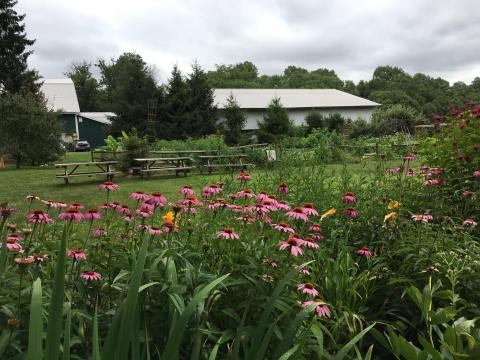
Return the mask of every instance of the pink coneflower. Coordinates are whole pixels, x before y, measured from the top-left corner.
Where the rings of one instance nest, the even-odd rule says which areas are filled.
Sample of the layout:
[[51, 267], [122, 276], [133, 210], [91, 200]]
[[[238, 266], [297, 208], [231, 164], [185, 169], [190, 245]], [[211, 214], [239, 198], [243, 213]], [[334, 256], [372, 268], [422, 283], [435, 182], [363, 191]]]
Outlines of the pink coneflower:
[[302, 293], [311, 295], [315, 296], [318, 295], [318, 291], [314, 288], [314, 285], [310, 282], [306, 282], [299, 284], [297, 287], [297, 289], [302, 291]]
[[52, 208], [57, 209], [67, 208], [69, 206], [64, 202], [60, 202], [58, 201], [51, 204], [51, 206]]
[[98, 208], [102, 210], [106, 210], [105, 211], [110, 209], [111, 208], [110, 204], [107, 204], [105, 203], [98, 206]]
[[52, 200], [41, 200], [42, 203], [48, 208], [52, 207], [54, 203], [54, 201]]
[[319, 247], [319, 246], [316, 242], [314, 237], [308, 236], [303, 239], [303, 245], [309, 248], [314, 249], [318, 249]]
[[140, 204], [140, 207], [142, 207], [149, 210], [150, 212], [154, 212], [155, 208], [155, 205], [151, 204], [147, 202], [145, 202]]
[[15, 258], [14, 260], [17, 264], [22, 265], [26, 265], [31, 264], [34, 260], [33, 256], [29, 256], [25, 258]]
[[280, 222], [276, 224], [274, 224], [272, 225], [274, 229], [275, 229], [279, 231], [287, 233], [295, 233], [294, 229], [289, 226], [290, 225], [285, 222]]
[[40, 200], [40, 197], [36, 195], [32, 194], [30, 194], [26, 196], [26, 200], [30, 202], [33, 202], [35, 200]]
[[185, 195], [190, 195], [195, 196], [195, 192], [194, 191], [190, 185], [185, 185], [179, 189], [178, 192], [179, 193]]
[[264, 191], [262, 191], [258, 193], [256, 197], [256, 201], [258, 202], [262, 202], [267, 199], [269, 198], [267, 193]]
[[248, 173], [244, 172], [239, 172], [241, 173], [237, 176], [237, 180], [242, 181], [247, 181], [251, 180], [251, 176]]
[[86, 260], [86, 253], [83, 251], [79, 249], [69, 249], [67, 252], [67, 256], [77, 261], [79, 261]]
[[433, 216], [429, 214], [420, 214], [418, 215], [412, 215], [412, 220], [416, 222], [420, 222], [427, 223], [433, 220]]
[[129, 195], [129, 198], [132, 199], [141, 201], [145, 201], [149, 199], [149, 195], [146, 194], [142, 191], [135, 191]]
[[411, 161], [415, 160], [415, 156], [412, 154], [408, 154], [404, 156], [404, 160], [407, 161]]
[[216, 237], [218, 238], [233, 239], [239, 239], [239, 235], [238, 234], [234, 232], [232, 227], [225, 227], [223, 231], [219, 231], [216, 233]]
[[97, 219], [95, 220], [101, 219], [102, 216], [101, 215], [98, 211], [97, 209], [93, 208], [83, 215], [83, 216], [85, 220], [92, 220]]
[[215, 195], [220, 193], [224, 190], [217, 184], [211, 184], [205, 187], [204, 186], [203, 192]]
[[277, 262], [276, 262], [272, 259], [271, 259], [266, 258], [262, 260], [262, 263], [266, 265], [270, 265], [273, 268], [277, 268], [278, 266]]
[[316, 233], [312, 234], [312, 237], [317, 240], [322, 240], [324, 239], [324, 235], [320, 232], [314, 232]]
[[477, 178], [480, 178], [480, 170], [477, 170], [473, 172], [473, 176]]
[[162, 232], [160, 228], [155, 226], [151, 226], [148, 230], [150, 235], [154, 236], [157, 235], [161, 234]]
[[235, 194], [237, 198], [251, 198], [255, 196], [253, 192], [249, 189], [245, 189], [241, 190]]
[[308, 268], [301, 266], [300, 266], [296, 264], [291, 265], [300, 273], [306, 275], [310, 275], [310, 272]]
[[68, 208], [73, 209], [79, 210], [84, 209], [84, 206], [78, 203], [72, 203], [72, 204], [68, 206]]
[[33, 257], [35, 262], [39, 263], [43, 262], [48, 259], [48, 255], [44, 254], [33, 254], [32, 257]]
[[196, 214], [197, 212], [196, 208], [192, 207], [183, 206], [181, 209], [182, 212], [185, 213], [189, 213]]
[[27, 220], [29, 223], [36, 224], [47, 223], [51, 223], [54, 221], [46, 214], [45, 214], [43, 210], [38, 210], [38, 209], [31, 212], [27, 215]]
[[110, 181], [106, 181], [98, 186], [99, 190], [108, 191], [114, 191], [119, 189], [119, 185], [116, 184]]
[[274, 211], [278, 211], [278, 210], [277, 206], [276, 206], [278, 202], [274, 199], [272, 199], [268, 198], [262, 202], [263, 205], [268, 208], [268, 210], [273, 212]]
[[363, 247], [356, 251], [357, 255], [368, 257], [369, 257], [373, 256], [373, 252], [367, 247]]
[[422, 184], [422, 186], [435, 185], [443, 185], [444, 181], [441, 179], [437, 179], [427, 178]]
[[101, 228], [97, 228], [94, 233], [94, 237], [102, 237], [107, 235], [107, 233], [105, 229]]
[[353, 192], [347, 192], [342, 198], [342, 203], [349, 204], [347, 203], [354, 204], [356, 203], [356, 198]]
[[322, 231], [321, 230], [321, 226], [320, 225], [315, 223], [316, 224], [312, 224], [309, 228], [309, 231], [318, 232]]
[[477, 222], [476, 222], [472, 219], [467, 219], [463, 221], [463, 226], [466, 227], [475, 227], [477, 226]]
[[345, 209], [344, 214], [347, 217], [351, 218], [355, 218], [359, 215], [358, 214], [357, 210], [351, 207], [349, 207]]
[[250, 211], [253, 212], [265, 214], [269, 212], [271, 212], [270, 211], [269, 207], [261, 203], [256, 203], [256, 204], [250, 207]]
[[134, 222], [135, 219], [133, 215], [132, 214], [128, 214], [122, 217], [123, 222], [124, 221], [129, 222]]
[[464, 191], [462, 194], [463, 197], [471, 197], [476, 194], [474, 193], [476, 192], [468, 191]]
[[76, 209], [72, 208], [69, 208], [66, 212], [62, 213], [58, 216], [61, 220], [68, 221], [80, 221], [83, 219], [83, 215]]
[[435, 122], [440, 122], [442, 120], [442, 116], [441, 116], [437, 114], [436, 114], [432, 116], [432, 120]]
[[289, 191], [289, 189], [285, 182], [281, 182], [278, 187], [276, 191], [279, 194], [287, 194]]
[[19, 243], [12, 241], [13, 242], [8, 241], [6, 245], [7, 245], [8, 252], [9, 251], [15, 253], [22, 253], [24, 252], [23, 248]]
[[429, 175], [441, 175], [443, 173], [443, 169], [436, 167], [432, 168], [431, 168], [429, 172]]
[[149, 217], [154, 214], [153, 213], [148, 207], [144, 206], [143, 206], [136, 210], [136, 214], [141, 217], [145, 218]]
[[92, 280], [97, 281], [102, 279], [102, 277], [100, 273], [91, 271], [84, 271], [79, 277], [85, 280]]
[[201, 206], [202, 204], [203, 203], [199, 200], [193, 195], [187, 195], [185, 198], [178, 201], [181, 205], [186, 206], [190, 206], [188, 207], [195, 206]]
[[398, 167], [394, 168], [387, 168], [386, 171], [387, 174], [397, 174], [401, 173], [402, 168], [401, 167]]
[[308, 218], [306, 214], [304, 213], [303, 208], [299, 207], [296, 207], [286, 213], [286, 217], [287, 216], [295, 220], [301, 220], [305, 222], [309, 221], [308, 220]]
[[9, 217], [10, 215], [16, 211], [16, 209], [12, 208], [4, 207], [0, 206], [0, 217], [5, 219]]
[[287, 211], [291, 209], [291, 208], [288, 204], [287, 202], [283, 201], [278, 201], [276, 205], [276, 208], [277, 206], [278, 210], [282, 210]]
[[313, 207], [313, 203], [309, 202], [305, 202], [302, 209], [304, 213], [308, 216], [318, 216], [319, 214], [317, 210]]
[[255, 222], [255, 219], [251, 217], [250, 216], [249, 214], [245, 213], [240, 217], [234, 218], [237, 220], [244, 222], [244, 224], [251, 224]]
[[465, 154], [461, 153], [460, 153], [456, 155], [456, 160], [461, 161], [465, 161], [466, 159], [466, 158]]
[[163, 207], [167, 202], [167, 200], [165, 196], [158, 192], [152, 192], [149, 199], [146, 202], [153, 205]]
[[109, 204], [109, 208], [113, 209], [117, 209], [121, 206], [120, 202], [116, 201], [114, 201]]
[[131, 213], [131, 211], [129, 207], [130, 206], [125, 205], [121, 205], [116, 208], [116, 212], [117, 211], [122, 214], [126, 215]]
[[304, 253], [301, 247], [303, 244], [303, 240], [300, 239], [294, 236], [290, 236], [287, 241], [281, 241], [279, 244], [279, 250], [285, 250], [289, 248], [290, 248], [290, 251], [293, 256], [303, 255]]
[[13, 234], [7, 235], [7, 241], [15, 242], [23, 240], [23, 239], [24, 238], [19, 235], [15, 233], [11, 233]]
[[169, 221], [164, 221], [163, 227], [162, 228], [162, 232], [169, 233], [174, 232], [178, 232], [178, 228], [173, 222]]
[[16, 224], [7, 223], [6, 226], [7, 229], [12, 232], [15, 232], [17, 228]]
[[324, 301], [319, 298], [314, 299], [316, 300], [308, 301], [304, 302], [302, 306], [307, 307], [313, 304], [317, 304], [317, 305], [314, 310], [318, 316], [322, 317], [325, 316], [329, 318], [331, 317], [331, 312]]
[[415, 174], [413, 170], [414, 169], [409, 168], [407, 171], [406, 176], [409, 177], [413, 177]]

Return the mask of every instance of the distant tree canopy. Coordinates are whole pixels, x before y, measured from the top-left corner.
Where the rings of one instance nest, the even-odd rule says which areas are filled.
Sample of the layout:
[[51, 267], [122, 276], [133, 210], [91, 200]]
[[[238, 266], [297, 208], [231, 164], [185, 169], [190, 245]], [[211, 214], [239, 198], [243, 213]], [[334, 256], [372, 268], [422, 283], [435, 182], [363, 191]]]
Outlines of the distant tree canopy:
[[289, 117], [288, 111], [282, 106], [280, 98], [274, 98], [266, 109], [266, 113], [263, 119], [257, 123], [259, 128], [257, 133], [259, 142], [274, 143], [291, 134], [292, 128], [292, 123]]
[[71, 63], [69, 70], [64, 74], [67, 76], [74, 82], [76, 92], [79, 103], [80, 110], [86, 112], [92, 112], [100, 110], [98, 102], [100, 101], [99, 96], [99, 84], [97, 80], [93, 75], [91, 71], [92, 64], [84, 61], [77, 63]]

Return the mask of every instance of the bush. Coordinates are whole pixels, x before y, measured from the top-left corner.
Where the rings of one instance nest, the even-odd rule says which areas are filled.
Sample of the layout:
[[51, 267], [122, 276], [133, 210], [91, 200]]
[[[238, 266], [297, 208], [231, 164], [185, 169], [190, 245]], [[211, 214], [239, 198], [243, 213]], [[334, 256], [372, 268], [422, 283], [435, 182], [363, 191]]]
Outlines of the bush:
[[137, 165], [134, 159], [137, 158], [147, 157], [149, 152], [148, 143], [148, 139], [139, 137], [135, 129], [134, 129], [128, 134], [123, 133], [122, 143], [124, 152], [121, 154], [120, 161], [120, 170], [126, 173], [133, 167]]
[[377, 136], [384, 135], [393, 134], [397, 132], [407, 132], [411, 133], [414, 131], [414, 127], [423, 116], [413, 108], [402, 105], [393, 105], [386, 107], [382, 107], [374, 112], [372, 116], [371, 124]]
[[308, 131], [313, 131], [312, 130], [325, 127], [325, 119], [323, 115], [320, 112], [316, 111], [312, 111], [305, 117], [305, 121], [308, 129]]

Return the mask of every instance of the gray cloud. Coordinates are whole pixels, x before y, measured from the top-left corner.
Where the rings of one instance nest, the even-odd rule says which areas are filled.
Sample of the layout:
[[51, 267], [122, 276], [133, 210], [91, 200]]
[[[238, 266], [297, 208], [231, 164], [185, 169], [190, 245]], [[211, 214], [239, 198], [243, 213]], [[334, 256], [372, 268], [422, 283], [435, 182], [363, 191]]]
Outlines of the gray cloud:
[[85, 60], [94, 62], [99, 58], [108, 58], [120, 55], [123, 51], [135, 51], [156, 69], [161, 80], [165, 81], [175, 62], [186, 72], [195, 58], [207, 69], [213, 69], [215, 64], [240, 62], [246, 60], [254, 61], [261, 73], [272, 74], [279, 73], [288, 65], [302, 66], [311, 70], [323, 67], [334, 69], [342, 79], [369, 79], [375, 66], [388, 64], [402, 67], [410, 73], [421, 72], [455, 81], [469, 82], [476, 76], [480, 76], [480, 26], [480, 2], [476, 0], [403, 0], [365, 1], [345, 0], [330, 1], [308, 0], [247, 0], [229, 1], [211, 0], [197, 1], [101, 0], [66, 1], [58, 0], [23, 0], [18, 6], [18, 11], [27, 13], [26, 22], [29, 36], [37, 39], [30, 63], [45, 77], [60, 77], [72, 61]]

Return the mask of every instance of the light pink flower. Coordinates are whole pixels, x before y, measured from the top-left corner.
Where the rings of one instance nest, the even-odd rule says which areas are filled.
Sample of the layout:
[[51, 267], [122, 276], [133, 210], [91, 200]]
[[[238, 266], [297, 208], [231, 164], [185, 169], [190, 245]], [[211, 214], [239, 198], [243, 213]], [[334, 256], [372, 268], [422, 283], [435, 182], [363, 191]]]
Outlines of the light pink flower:
[[287, 194], [289, 191], [289, 189], [285, 182], [281, 182], [278, 187], [277, 189], [277, 193], [280, 194]]
[[101, 237], [106, 236], [107, 232], [102, 228], [97, 228], [94, 233], [94, 237]]
[[303, 206], [303, 212], [308, 216], [318, 216], [319, 214], [317, 210], [313, 207], [313, 203], [309, 202], [305, 202]]
[[163, 207], [167, 202], [167, 200], [165, 196], [158, 192], [152, 192], [149, 199], [146, 202], [153, 205]]
[[34, 261], [34, 257], [33, 256], [29, 256], [25, 258], [15, 258], [14, 261], [19, 265], [26, 265], [30, 264]]
[[146, 218], [147, 218], [154, 214], [153, 213], [148, 207], [144, 206], [143, 206], [136, 210], [136, 214], [141, 217]]
[[244, 189], [242, 190], [241, 190], [235, 194], [237, 197], [238, 198], [251, 198], [255, 196], [253, 192], [249, 189]]
[[15, 242], [23, 240], [23, 239], [24, 238], [19, 235], [15, 233], [14, 233], [7, 235], [7, 241], [10, 242]]
[[314, 285], [310, 282], [306, 282], [299, 284], [297, 287], [297, 289], [302, 291], [305, 294], [316, 296], [318, 295], [318, 291], [315, 289]]
[[401, 167], [398, 167], [394, 168], [387, 168], [386, 171], [387, 174], [397, 174], [401, 173], [402, 168]]
[[102, 279], [102, 277], [100, 273], [91, 271], [84, 271], [79, 277], [85, 280], [92, 280], [97, 281]]
[[477, 222], [473, 221], [475, 220], [469, 219], [467, 219], [463, 221], [463, 226], [466, 227], [475, 227], [477, 226]]
[[282, 210], [287, 211], [291, 209], [291, 207], [286, 203], [288, 202], [282, 201], [278, 201], [276, 205], [276, 207], [280, 210]]
[[420, 214], [418, 215], [412, 215], [412, 220], [416, 222], [420, 222], [427, 223], [433, 220], [433, 216], [429, 214]]
[[295, 233], [294, 229], [289, 226], [290, 225], [284, 222], [280, 222], [276, 224], [274, 224], [272, 225], [274, 229], [275, 229], [282, 232], [289, 233]]
[[36, 195], [32, 194], [30, 194], [26, 196], [26, 200], [30, 202], [33, 202], [35, 200], [40, 200], [40, 197]]
[[360, 248], [362, 249], [357, 250], [357, 254], [361, 256], [369, 257], [373, 256], [373, 253], [369, 248], [365, 247]]
[[86, 260], [86, 256], [85, 252], [79, 249], [69, 249], [67, 252], [67, 256], [77, 261]]
[[296, 264], [291, 265], [300, 273], [306, 275], [310, 275], [310, 272], [308, 268], [300, 266]]
[[311, 236], [315, 239], [318, 240], [322, 240], [324, 239], [324, 235], [320, 232], [316, 232]]
[[347, 217], [352, 218], [356, 218], [358, 215], [358, 211], [351, 207], [349, 207], [345, 209], [344, 214]]
[[232, 227], [225, 227], [223, 231], [219, 231], [216, 233], [216, 237], [218, 238], [233, 239], [239, 239], [239, 235], [238, 234], [234, 232]]
[[17, 253], [23, 253], [24, 251], [22, 247], [19, 243], [15, 242], [7, 242], [7, 248], [10, 252]]
[[205, 187], [204, 188], [202, 192], [208, 194], [216, 195], [222, 192], [224, 190], [217, 184], [211, 184]]
[[318, 314], [317, 315], [321, 317], [325, 316], [329, 318], [331, 317], [331, 312], [324, 301], [316, 297], [316, 299], [315, 300], [309, 301], [304, 302], [302, 306], [307, 307], [313, 304], [319, 304], [315, 307], [314, 311]]
[[308, 236], [310, 237], [306, 237], [302, 240], [304, 241], [303, 244], [304, 246], [313, 249], [318, 249], [319, 247], [319, 246], [316, 242], [314, 237], [312, 237]]
[[413, 170], [414, 169], [409, 168], [407, 171], [406, 176], [409, 177], [413, 177], [415, 174]]
[[415, 156], [412, 154], [408, 154], [404, 156], [404, 160], [407, 161], [411, 161], [415, 160]]
[[66, 208], [69, 206], [66, 203], [62, 202], [55, 202], [53, 203], [52, 203], [51, 207], [57, 209], [62, 208]]
[[116, 208], [116, 212], [117, 211], [122, 214], [127, 215], [131, 213], [131, 212], [130, 208], [126, 205], [121, 205]]
[[463, 197], [470, 197], [476, 194], [474, 193], [476, 192], [468, 191], [464, 191], [462, 194]]
[[184, 185], [183, 187], [178, 190], [178, 193], [185, 195], [190, 195], [195, 196], [195, 192], [194, 191], [190, 185]]
[[320, 225], [315, 223], [316, 224], [312, 224], [309, 228], [309, 231], [318, 232], [322, 231], [321, 230], [321, 226]]
[[161, 229], [155, 226], [151, 226], [148, 230], [150, 235], [154, 236], [162, 233]]
[[58, 216], [61, 220], [68, 221], [80, 221], [83, 219], [83, 215], [76, 209], [72, 208], [69, 208], [66, 212], [62, 213]]
[[297, 220], [301, 220], [305, 222], [309, 221], [308, 220], [308, 218], [306, 214], [304, 213], [303, 208], [299, 207], [296, 207], [286, 213], [286, 216], [290, 217], [292, 219]]
[[289, 248], [290, 248], [290, 251], [293, 256], [303, 255], [304, 253], [302, 249], [301, 250], [301, 246], [303, 246], [303, 240], [293, 236], [290, 236], [287, 241], [281, 241], [279, 244], [279, 250], [285, 250]]
[[32, 257], [33, 257], [35, 262], [39, 263], [45, 261], [47, 258], [48, 260], [48, 255], [44, 254], [33, 254]]
[[135, 191], [129, 195], [129, 199], [130, 198], [135, 200], [146, 201], [149, 199], [149, 195], [146, 194], [142, 191]]
[[257, 203], [249, 208], [251, 212], [262, 213], [266, 213], [270, 212], [270, 211], [269, 207], [261, 203]]
[[342, 198], [342, 203], [348, 204], [346, 203], [354, 204], [356, 203], [356, 199], [355, 195], [351, 192], [347, 192]]
[[47, 223], [51, 223], [54, 221], [46, 214], [45, 214], [43, 210], [34, 210], [27, 215], [27, 220], [29, 223], [36, 224]]
[[108, 181], [101, 184], [99, 186], [99, 190], [108, 191], [113, 191], [119, 189], [119, 185], [116, 184], [112, 182]]
[[84, 219], [87, 220], [101, 219], [102, 216], [101, 215], [98, 211], [97, 209], [90, 209], [88, 212], [83, 215]]
[[78, 210], [80, 210], [86, 208], [82, 205], [78, 203], [72, 203], [72, 204], [68, 206], [68, 208]]
[[480, 178], [480, 170], [477, 170], [473, 172], [473, 176], [477, 178]]
[[239, 172], [241, 173], [237, 176], [237, 180], [242, 181], [247, 181], [251, 180], [251, 176], [248, 173], [244, 172]]
[[264, 191], [262, 191], [258, 193], [256, 197], [256, 201], [258, 202], [262, 202], [267, 199], [269, 198], [266, 192]]

